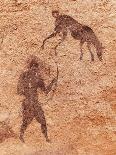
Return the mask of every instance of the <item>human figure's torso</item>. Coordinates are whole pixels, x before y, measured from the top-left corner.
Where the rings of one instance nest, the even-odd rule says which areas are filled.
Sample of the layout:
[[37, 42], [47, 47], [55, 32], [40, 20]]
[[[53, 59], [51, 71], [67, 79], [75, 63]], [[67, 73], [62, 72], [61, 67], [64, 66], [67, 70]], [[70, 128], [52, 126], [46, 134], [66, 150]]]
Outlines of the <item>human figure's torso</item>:
[[37, 91], [39, 83], [39, 79], [40, 81], [38, 74], [34, 74], [30, 71], [28, 71], [24, 73], [23, 76], [23, 81], [21, 82], [23, 82], [24, 96], [27, 98], [31, 100], [32, 99], [38, 98], [37, 97]]

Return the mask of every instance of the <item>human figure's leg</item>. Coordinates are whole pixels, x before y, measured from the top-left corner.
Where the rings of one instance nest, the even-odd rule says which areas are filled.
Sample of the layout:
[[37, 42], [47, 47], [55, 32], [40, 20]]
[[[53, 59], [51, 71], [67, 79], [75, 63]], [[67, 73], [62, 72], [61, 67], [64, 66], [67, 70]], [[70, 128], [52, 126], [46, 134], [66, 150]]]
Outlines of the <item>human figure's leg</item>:
[[36, 105], [35, 108], [34, 114], [35, 118], [37, 121], [37, 122], [41, 124], [41, 130], [46, 139], [47, 142], [49, 142], [47, 131], [47, 126], [45, 117], [44, 112], [41, 106], [40, 105]]
[[23, 117], [23, 122], [21, 126], [20, 133], [20, 137], [19, 137], [22, 142], [25, 142], [23, 136], [24, 138], [24, 134], [29, 124], [32, 122], [33, 118], [29, 117], [25, 117], [24, 119]]
[[23, 107], [23, 115], [22, 124], [20, 130], [20, 137], [19, 137], [22, 142], [24, 142], [24, 137], [23, 139], [24, 135], [24, 134], [28, 126], [32, 121], [34, 117], [33, 112], [33, 111], [32, 107], [29, 107], [29, 104], [25, 104], [25, 102], [27, 102], [25, 99], [22, 105]]

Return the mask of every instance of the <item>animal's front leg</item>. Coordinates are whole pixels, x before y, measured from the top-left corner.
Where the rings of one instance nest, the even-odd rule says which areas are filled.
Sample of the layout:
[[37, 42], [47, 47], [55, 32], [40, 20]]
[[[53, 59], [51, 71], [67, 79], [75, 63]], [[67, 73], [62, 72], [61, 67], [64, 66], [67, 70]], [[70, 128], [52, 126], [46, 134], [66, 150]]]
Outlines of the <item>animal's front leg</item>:
[[82, 60], [83, 56], [83, 52], [82, 47], [84, 43], [81, 39], [80, 44], [80, 54], [81, 52], [80, 56], [80, 60]]
[[54, 51], [55, 49], [55, 55], [57, 55], [57, 54], [56, 50], [59, 45], [64, 41], [67, 35], [67, 31], [66, 31], [61, 34], [63, 35], [59, 43], [55, 46]]
[[91, 61], [94, 61], [94, 56], [91, 50], [90, 43], [87, 43], [87, 46], [89, 51], [91, 55]]

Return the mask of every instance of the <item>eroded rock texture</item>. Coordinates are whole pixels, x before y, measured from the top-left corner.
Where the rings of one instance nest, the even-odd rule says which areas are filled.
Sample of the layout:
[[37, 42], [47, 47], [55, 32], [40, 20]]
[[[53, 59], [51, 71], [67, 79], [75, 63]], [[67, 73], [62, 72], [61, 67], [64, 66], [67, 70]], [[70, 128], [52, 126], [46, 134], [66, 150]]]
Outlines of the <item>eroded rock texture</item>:
[[[115, 30], [116, 26], [116, 0], [83, 0], [19, 0], [0, 0], [0, 155], [7, 155], [66, 155], [116, 155], [116, 34]], [[20, 75], [27, 70], [28, 62], [32, 55], [38, 57], [40, 63], [41, 60], [40, 73], [47, 86], [53, 78], [56, 77], [58, 64], [59, 73], [57, 86], [54, 87], [55, 91], [53, 91], [47, 96], [40, 90], [38, 90], [38, 99], [40, 102], [46, 118], [50, 143], [46, 142], [41, 130], [40, 124], [34, 119], [28, 127], [24, 136], [25, 138], [25, 143], [22, 143], [19, 139], [20, 128], [22, 121], [22, 109], [21, 104], [24, 97], [17, 94], [17, 84]], [[51, 14], [52, 10], [59, 10], [60, 13], [69, 15], [82, 24], [91, 27], [104, 47], [103, 52], [103, 61], [98, 60], [94, 47], [91, 48], [95, 56], [95, 61], [91, 62], [90, 56], [86, 44], [84, 45], [83, 50], [84, 51], [83, 60], [79, 61], [80, 51], [79, 41], [72, 38], [70, 32], [65, 40], [57, 49], [57, 56], [55, 56], [54, 48], [58, 42], [61, 36], [58, 36], [47, 41], [44, 50], [40, 49], [42, 42], [54, 29], [54, 19]]]

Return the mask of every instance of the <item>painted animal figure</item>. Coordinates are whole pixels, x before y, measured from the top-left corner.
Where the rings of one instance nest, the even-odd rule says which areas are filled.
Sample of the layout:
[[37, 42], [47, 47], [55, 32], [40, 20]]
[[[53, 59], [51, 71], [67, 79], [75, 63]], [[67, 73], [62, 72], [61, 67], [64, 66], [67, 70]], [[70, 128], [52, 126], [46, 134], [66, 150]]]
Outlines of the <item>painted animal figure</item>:
[[82, 47], [85, 42], [87, 43], [87, 47], [91, 55], [91, 60], [94, 61], [94, 56], [91, 50], [91, 45], [95, 45], [94, 46], [96, 49], [97, 55], [100, 61], [102, 60], [102, 58], [103, 48], [101, 43], [91, 28], [85, 25], [83, 25], [81, 24], [70, 16], [66, 15], [60, 15], [58, 11], [52, 11], [52, 16], [56, 19], [55, 21], [55, 25], [54, 32], [51, 34], [46, 38], [45, 38], [41, 47], [43, 49], [44, 49], [44, 45], [47, 40], [51, 38], [56, 36], [58, 34], [62, 34], [62, 36], [61, 40], [55, 47], [55, 52], [56, 50], [56, 49], [65, 39], [68, 33], [69, 32], [70, 32], [72, 37], [75, 39], [80, 41], [80, 51], [81, 55], [80, 56], [80, 60], [82, 60], [83, 56], [83, 52]]

